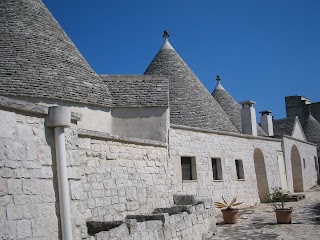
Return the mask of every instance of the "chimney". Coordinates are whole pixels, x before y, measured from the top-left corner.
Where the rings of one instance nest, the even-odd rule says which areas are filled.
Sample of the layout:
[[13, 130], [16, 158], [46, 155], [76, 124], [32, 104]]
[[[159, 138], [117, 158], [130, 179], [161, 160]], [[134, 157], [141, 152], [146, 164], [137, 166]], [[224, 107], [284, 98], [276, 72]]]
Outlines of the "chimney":
[[256, 113], [255, 108], [252, 106], [256, 103], [248, 99], [248, 101], [240, 102], [240, 103], [242, 106], [241, 112], [242, 128], [242, 133], [245, 134], [256, 136], [257, 136], [257, 130]]
[[273, 125], [272, 116], [270, 115], [271, 113], [271, 111], [267, 110], [259, 112], [261, 113], [261, 128], [266, 132], [268, 136], [272, 136], [274, 135], [273, 132]]
[[309, 115], [309, 106], [311, 103], [312, 102], [308, 99], [302, 96], [287, 96], [286, 98], [285, 96], [286, 113], [288, 118], [298, 116], [301, 124], [304, 125], [305, 120], [306, 120]]

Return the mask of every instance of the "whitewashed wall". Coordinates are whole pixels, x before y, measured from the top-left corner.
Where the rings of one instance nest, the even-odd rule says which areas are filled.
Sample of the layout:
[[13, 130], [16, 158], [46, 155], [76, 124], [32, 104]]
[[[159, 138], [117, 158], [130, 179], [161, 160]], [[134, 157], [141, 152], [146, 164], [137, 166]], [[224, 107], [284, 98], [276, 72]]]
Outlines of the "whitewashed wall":
[[[193, 193], [200, 197], [211, 197], [215, 201], [221, 200], [222, 196], [230, 200], [234, 197], [238, 197], [239, 201], [244, 202], [243, 207], [256, 205], [260, 202], [258, 193], [254, 163], [254, 150], [257, 148], [261, 150], [264, 157], [269, 188], [271, 190], [274, 186], [279, 186], [280, 180], [277, 159], [277, 150], [281, 150], [281, 141], [258, 138], [247, 138], [234, 136], [223, 134], [218, 134], [172, 128], [169, 133], [170, 141], [169, 151], [170, 161], [175, 168], [178, 180], [176, 186], [176, 192]], [[180, 156], [190, 156], [196, 158], [197, 180], [182, 182], [180, 170]], [[222, 163], [223, 181], [214, 181], [212, 173], [211, 158], [220, 158]], [[235, 164], [235, 159], [239, 159], [243, 161], [245, 180], [237, 180]]]
[[[287, 173], [288, 185], [289, 189], [292, 193], [294, 192], [293, 185], [292, 167], [291, 160], [292, 157], [291, 154], [292, 147], [295, 145], [297, 148], [300, 156], [304, 191], [309, 189], [317, 184], [317, 173], [315, 169], [315, 164], [314, 159], [317, 155], [317, 149], [315, 145], [302, 141], [300, 141], [290, 137], [283, 137], [283, 145], [285, 156], [285, 161]], [[303, 157], [306, 162], [306, 168], [304, 168], [303, 163]]]

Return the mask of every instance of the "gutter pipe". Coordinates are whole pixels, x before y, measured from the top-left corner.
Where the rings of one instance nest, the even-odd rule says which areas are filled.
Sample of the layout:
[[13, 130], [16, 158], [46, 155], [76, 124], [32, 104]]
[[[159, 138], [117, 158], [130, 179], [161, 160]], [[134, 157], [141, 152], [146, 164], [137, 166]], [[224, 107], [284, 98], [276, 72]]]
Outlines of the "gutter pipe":
[[72, 228], [71, 217], [70, 204], [69, 187], [67, 173], [66, 151], [65, 140], [65, 128], [70, 127], [71, 123], [71, 113], [69, 107], [59, 106], [55, 106], [53, 107], [49, 107], [48, 120], [48, 126], [54, 128], [55, 142], [56, 154], [57, 174], [58, 182], [59, 202], [60, 216], [62, 235], [62, 240], [72, 240]]

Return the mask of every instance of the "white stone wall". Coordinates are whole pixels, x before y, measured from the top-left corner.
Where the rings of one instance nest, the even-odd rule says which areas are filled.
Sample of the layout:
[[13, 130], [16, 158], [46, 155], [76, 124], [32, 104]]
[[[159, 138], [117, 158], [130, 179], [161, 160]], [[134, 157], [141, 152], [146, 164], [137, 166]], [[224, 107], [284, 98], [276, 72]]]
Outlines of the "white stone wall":
[[[172, 177], [168, 174], [167, 157], [167, 149], [164, 147], [147, 146], [103, 140], [98, 140], [87, 138], [79, 138], [79, 144], [81, 164], [81, 191], [84, 198], [84, 209], [89, 210], [90, 216], [93, 220], [123, 220], [127, 214], [144, 213], [150, 213], [157, 207], [163, 207], [173, 205], [172, 192]], [[79, 191], [76, 188], [75, 193]], [[79, 199], [83, 198], [79, 195]]]
[[[222, 196], [229, 200], [237, 196], [239, 202], [245, 202], [241, 207], [252, 206], [260, 202], [258, 193], [254, 163], [254, 150], [257, 148], [261, 150], [264, 157], [269, 188], [271, 190], [273, 187], [278, 186], [280, 181], [277, 160], [277, 150], [281, 150], [281, 142], [272, 140], [264, 140], [257, 138], [245, 138], [220, 134], [207, 133], [174, 128], [169, 131], [170, 141], [169, 152], [171, 164], [175, 170], [177, 178], [176, 191], [183, 193], [195, 194], [199, 197], [210, 197], [215, 201], [220, 201]], [[187, 181], [181, 181], [181, 171], [180, 156], [188, 156], [195, 157], [196, 161], [197, 175], [197, 180]], [[220, 158], [222, 167], [223, 176], [223, 180], [214, 181], [212, 171], [211, 158]], [[237, 180], [235, 163], [235, 159], [239, 159], [243, 161], [245, 180]]]
[[16, 113], [5, 110], [0, 110], [0, 239], [58, 239], [58, 222], [56, 206], [57, 202], [57, 192], [56, 185], [52, 178], [54, 178], [51, 146], [53, 138], [52, 131], [45, 129], [43, 116], [31, 114]]
[[[303, 141], [299, 141], [288, 137], [283, 137], [283, 145], [285, 156], [285, 160], [286, 168], [288, 183], [289, 191], [294, 192], [293, 187], [292, 165], [291, 162], [291, 150], [294, 145], [298, 148], [299, 155], [300, 155], [302, 174], [304, 192], [317, 184], [317, 173], [315, 167], [314, 157], [317, 156], [317, 150], [315, 145], [307, 143]], [[303, 157], [306, 163], [306, 168], [304, 168], [303, 163]]]
[[[70, 189], [73, 232], [73, 239], [88, 239], [86, 220], [123, 220], [127, 214], [150, 214], [155, 208], [173, 206], [172, 195], [176, 193], [194, 194], [201, 198], [209, 197], [216, 201], [221, 200], [221, 195], [230, 200], [237, 195], [239, 201], [245, 202], [242, 206], [251, 206], [259, 203], [254, 162], [254, 149], [261, 149], [265, 162], [269, 189], [280, 185], [276, 151], [281, 149], [281, 142], [276, 140], [264, 140], [260, 138], [233, 136], [224, 134], [199, 132], [173, 128], [169, 129], [169, 147], [162, 143], [151, 143], [145, 140], [136, 141], [121, 137], [84, 135], [73, 120], [71, 128], [66, 129], [66, 141], [69, 185]], [[0, 107], [0, 239], [58, 239], [59, 231], [59, 210], [53, 130], [45, 126], [46, 109], [27, 103], [8, 101], [5, 106], [13, 105], [20, 110], [10, 110]], [[286, 137], [283, 142], [289, 189], [292, 189], [291, 160], [290, 156], [292, 145], [297, 145], [301, 159], [306, 158], [306, 168], [302, 167], [305, 190], [316, 184], [316, 174], [313, 157], [316, 156], [316, 146]], [[196, 158], [197, 181], [181, 182], [180, 156], [190, 156]], [[213, 181], [211, 165], [211, 158], [221, 158], [223, 177], [223, 181]], [[237, 180], [234, 159], [243, 160], [245, 180]], [[181, 226], [172, 219], [175, 229]]]

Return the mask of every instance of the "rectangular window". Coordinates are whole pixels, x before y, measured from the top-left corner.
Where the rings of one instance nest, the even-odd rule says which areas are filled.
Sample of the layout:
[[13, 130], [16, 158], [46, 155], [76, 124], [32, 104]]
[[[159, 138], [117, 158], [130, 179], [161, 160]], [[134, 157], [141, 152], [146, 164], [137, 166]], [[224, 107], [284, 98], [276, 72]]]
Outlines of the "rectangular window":
[[195, 158], [191, 157], [181, 157], [181, 164], [182, 176], [182, 180], [195, 180], [197, 179], [196, 168]]
[[314, 158], [315, 165], [315, 169], [318, 173], [318, 163], [316, 155]]
[[213, 179], [216, 180], [221, 180], [223, 179], [222, 174], [221, 159], [217, 159], [213, 158], [211, 160], [212, 165]]
[[237, 177], [239, 179], [245, 179], [244, 176], [243, 164], [242, 160], [235, 160], [235, 162]]

